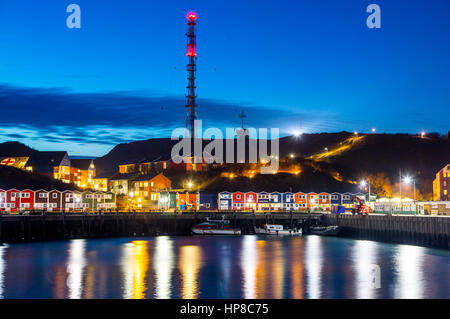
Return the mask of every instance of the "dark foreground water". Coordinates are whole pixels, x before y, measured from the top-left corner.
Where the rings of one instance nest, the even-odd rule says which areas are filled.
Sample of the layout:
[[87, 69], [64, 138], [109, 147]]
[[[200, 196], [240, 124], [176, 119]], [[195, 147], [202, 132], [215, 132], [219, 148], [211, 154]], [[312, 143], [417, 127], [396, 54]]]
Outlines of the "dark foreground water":
[[302, 238], [270, 238], [250, 235], [239, 237], [159, 237], [140, 239], [105, 239], [6, 245], [0, 246], [0, 298], [450, 298], [450, 252], [437, 250], [413, 246], [384, 244], [376, 242], [314, 236], [306, 236]]

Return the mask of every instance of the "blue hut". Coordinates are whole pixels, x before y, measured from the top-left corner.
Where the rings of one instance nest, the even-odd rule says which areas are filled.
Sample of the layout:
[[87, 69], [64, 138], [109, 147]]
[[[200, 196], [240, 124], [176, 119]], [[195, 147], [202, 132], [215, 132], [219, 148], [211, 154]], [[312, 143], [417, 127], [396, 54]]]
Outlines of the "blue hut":
[[270, 206], [271, 210], [280, 210], [283, 208], [282, 201], [282, 194], [278, 192], [272, 192], [270, 195]]
[[220, 192], [218, 195], [218, 209], [221, 210], [231, 210], [232, 208], [232, 193], [226, 191], [224, 192]]
[[293, 210], [295, 209], [295, 205], [294, 194], [291, 192], [286, 192], [282, 194], [282, 204], [283, 210]]
[[342, 195], [339, 193], [335, 192], [330, 194], [330, 204], [333, 205], [342, 205]]
[[217, 205], [217, 200], [218, 196], [217, 193], [213, 192], [206, 192], [200, 191], [198, 195], [199, 205], [199, 210], [216, 210], [218, 206]]
[[266, 192], [261, 192], [257, 194], [257, 209], [260, 210], [268, 210], [270, 209], [269, 204], [270, 206], [270, 194]]
[[354, 194], [346, 192], [347, 193], [342, 194], [342, 205], [346, 206], [347, 207], [353, 207], [353, 198]]

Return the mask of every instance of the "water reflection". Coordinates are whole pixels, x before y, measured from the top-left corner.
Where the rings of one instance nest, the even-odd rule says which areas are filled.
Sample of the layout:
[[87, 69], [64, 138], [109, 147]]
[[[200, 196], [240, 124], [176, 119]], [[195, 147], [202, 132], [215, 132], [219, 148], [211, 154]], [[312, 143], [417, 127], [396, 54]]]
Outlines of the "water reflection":
[[83, 272], [86, 265], [86, 259], [85, 255], [86, 251], [86, 239], [79, 239], [77, 240], [71, 240], [69, 247], [69, 257], [66, 270], [68, 274], [68, 277], [66, 282], [69, 290], [69, 299], [81, 299], [82, 295], [83, 285]]
[[153, 258], [153, 265], [155, 273], [156, 287], [156, 292], [155, 297], [159, 299], [167, 299], [171, 297], [171, 291], [172, 287], [171, 282], [171, 277], [174, 266], [174, 254], [173, 241], [168, 237], [166, 236], [156, 237], [155, 250]]
[[256, 240], [256, 246], [257, 264], [255, 276], [255, 298], [267, 298], [266, 294], [268, 282], [270, 277], [267, 270], [268, 266], [268, 254], [267, 249], [268, 251], [267, 242], [264, 240]]
[[256, 248], [256, 236], [248, 235], [243, 236], [241, 255], [241, 267], [243, 275], [243, 297], [246, 299], [255, 299], [255, 288], [256, 266], [256, 261], [257, 257]]
[[225, 244], [221, 246], [220, 253], [220, 270], [219, 285], [220, 297], [225, 298], [229, 295], [230, 291], [229, 291], [231, 280], [231, 263], [233, 259], [231, 245]]
[[128, 299], [144, 299], [146, 290], [147, 290], [146, 275], [148, 270], [149, 264], [148, 241], [137, 240], [123, 245], [121, 262], [123, 278], [123, 298]]
[[0, 245], [0, 299], [3, 299], [4, 297], [3, 292], [4, 294], [4, 283], [5, 277], [6, 263], [4, 257], [7, 247], [6, 245]]
[[290, 244], [291, 254], [290, 252], [291, 260], [291, 271], [290, 275], [291, 279], [291, 297], [294, 299], [304, 299], [303, 290], [303, 286], [304, 264], [303, 266], [304, 258], [304, 242], [302, 238], [294, 238]]
[[425, 248], [416, 246], [399, 245], [397, 252], [394, 257], [394, 261], [396, 266], [396, 288], [394, 292], [395, 298], [410, 299], [419, 299], [424, 297], [423, 259]]
[[353, 247], [352, 255], [354, 271], [356, 272], [356, 280], [355, 284], [356, 288], [356, 298], [361, 299], [370, 299], [375, 298], [376, 288], [375, 287], [376, 282], [378, 279], [374, 277], [378, 274], [374, 272], [375, 267], [377, 260], [376, 253], [377, 247], [377, 243], [370, 241], [357, 240]]
[[316, 299], [321, 298], [322, 294], [322, 266], [323, 262], [322, 241], [322, 237], [313, 235], [306, 238], [305, 264], [307, 279], [307, 297], [311, 299]]
[[[412, 246], [381, 244], [376, 242], [314, 236], [285, 238], [248, 235], [239, 237], [158, 237], [147, 240], [119, 239], [97, 240], [76, 240], [65, 242], [0, 245], [0, 298], [216, 298], [448, 298], [450, 293], [448, 283], [450, 252]], [[381, 289], [375, 289], [372, 264], [379, 264], [383, 275]]]
[[182, 276], [182, 283], [181, 294], [183, 299], [194, 299], [198, 298], [199, 291], [198, 290], [198, 274], [201, 267], [202, 261], [202, 252], [200, 246], [188, 245], [186, 246], [182, 246], [180, 250], [179, 268]]
[[273, 294], [273, 298], [277, 299], [281, 299], [284, 297], [283, 292], [284, 284], [283, 286], [284, 278], [284, 257], [283, 242], [277, 240], [272, 242], [271, 243], [271, 249], [273, 258], [269, 259], [271, 262], [271, 273], [272, 275], [265, 279], [268, 280], [271, 276], [271, 283]]

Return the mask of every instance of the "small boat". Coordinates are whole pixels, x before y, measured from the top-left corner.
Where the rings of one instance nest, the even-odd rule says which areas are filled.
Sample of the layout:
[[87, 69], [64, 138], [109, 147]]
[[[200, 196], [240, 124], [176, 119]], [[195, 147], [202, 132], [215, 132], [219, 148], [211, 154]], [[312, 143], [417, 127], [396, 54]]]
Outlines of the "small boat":
[[208, 217], [206, 221], [193, 227], [192, 232], [193, 234], [206, 235], [241, 235], [241, 229], [237, 228], [230, 228], [230, 221], [222, 219], [223, 220], [210, 220]]
[[287, 236], [285, 235], [297, 236], [301, 236], [302, 234], [302, 229], [296, 229], [298, 228], [290, 229], [284, 229], [283, 225], [266, 224], [261, 227], [255, 227], [255, 233], [257, 234], [274, 235]]
[[310, 228], [311, 235], [312, 234], [330, 236], [337, 236], [340, 230], [339, 226], [314, 226]]

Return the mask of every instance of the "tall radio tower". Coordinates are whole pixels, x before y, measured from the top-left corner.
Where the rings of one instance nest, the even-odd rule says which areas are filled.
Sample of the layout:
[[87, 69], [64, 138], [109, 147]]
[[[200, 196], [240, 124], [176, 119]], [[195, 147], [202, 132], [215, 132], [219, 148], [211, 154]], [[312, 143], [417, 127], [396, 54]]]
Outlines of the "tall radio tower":
[[196, 46], [196, 40], [195, 27], [197, 18], [197, 14], [193, 12], [189, 12], [187, 15], [187, 19], [188, 31], [186, 34], [187, 38], [187, 49], [186, 54], [189, 59], [187, 66], [188, 76], [188, 82], [186, 98], [187, 98], [186, 106], [187, 110], [186, 127], [189, 131], [191, 135], [191, 138], [195, 138], [195, 121], [197, 117], [196, 110], [196, 94], [195, 90], [196, 88], [195, 83], [196, 61], [197, 57]]

